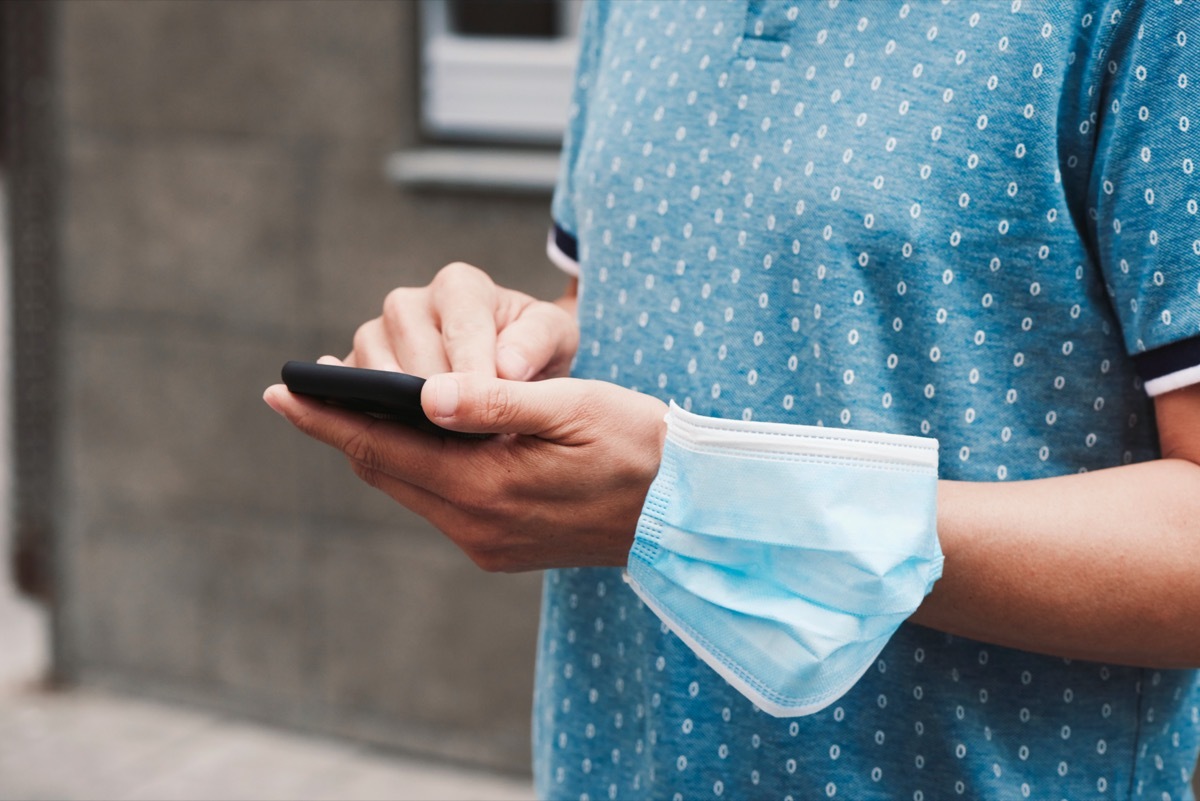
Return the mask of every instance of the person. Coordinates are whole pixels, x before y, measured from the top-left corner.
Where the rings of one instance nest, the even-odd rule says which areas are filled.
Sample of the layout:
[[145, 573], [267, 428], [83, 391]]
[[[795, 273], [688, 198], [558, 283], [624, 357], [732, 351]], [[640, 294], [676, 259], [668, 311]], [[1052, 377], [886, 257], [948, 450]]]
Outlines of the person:
[[[482, 440], [444, 440], [327, 409], [272, 387], [266, 401], [304, 432], [345, 451], [358, 476], [434, 522], [485, 570], [547, 570], [536, 682], [534, 759], [541, 798], [1186, 798], [1200, 740], [1200, 402], [1200, 148], [1191, 128], [1200, 76], [1200, 16], [1189, 2], [791, 2], [597, 2], [588, 6], [549, 252], [572, 276], [566, 296], [551, 304], [499, 286], [473, 266], [450, 264], [426, 287], [394, 290], [380, 317], [360, 327], [345, 364], [428, 374], [422, 405], [440, 426], [498, 435]], [[772, 651], [822, 667], [854, 652], [854, 681], [808, 709], [772, 708]], [[638, 549], [658, 536], [674, 550], [652, 569]], [[904, 599], [893, 603], [890, 580], [914, 565]], [[902, 607], [907, 622], [875, 626]], [[937, 440], [936, 484], [928, 461]]]

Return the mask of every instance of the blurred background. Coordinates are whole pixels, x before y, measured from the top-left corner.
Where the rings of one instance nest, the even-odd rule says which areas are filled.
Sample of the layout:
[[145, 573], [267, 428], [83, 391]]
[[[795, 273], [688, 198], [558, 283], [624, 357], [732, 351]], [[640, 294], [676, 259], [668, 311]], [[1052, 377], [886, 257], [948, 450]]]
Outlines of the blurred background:
[[[540, 577], [485, 575], [425, 523], [357, 482], [338, 455], [297, 434], [260, 401], [285, 360], [346, 352], [357, 324], [376, 315], [389, 288], [426, 283], [441, 265], [460, 259], [485, 267], [499, 283], [556, 298], [566, 282], [543, 253], [575, 49], [575, 0], [455, 0], [53, 1], [0, 2], [0, 201], [3, 205], [3, 359], [10, 432], [3, 496], [11, 525], [0, 540], [0, 798], [136, 796], [112, 777], [189, 740], [183, 733], [246, 720], [310, 735], [361, 760], [364, 746], [516, 778], [446, 793], [528, 795], [529, 715]], [[151, 789], [185, 798], [214, 792], [180, 779]], [[306, 740], [291, 765], [321, 763]], [[247, 776], [230, 794], [255, 798], [258, 781]], [[317, 797], [311, 783], [277, 794]], [[266, 733], [238, 727], [234, 743]]]

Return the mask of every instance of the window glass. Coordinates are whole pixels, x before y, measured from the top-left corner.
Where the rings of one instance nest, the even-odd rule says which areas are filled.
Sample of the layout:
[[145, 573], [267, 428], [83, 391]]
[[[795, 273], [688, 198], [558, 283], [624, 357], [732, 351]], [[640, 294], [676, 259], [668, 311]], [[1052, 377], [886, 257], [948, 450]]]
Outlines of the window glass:
[[524, 0], [520, 2], [497, 2], [493, 0], [449, 0], [449, 20], [453, 32], [461, 36], [488, 36], [545, 39], [557, 38], [561, 28], [562, 4], [557, 0]]

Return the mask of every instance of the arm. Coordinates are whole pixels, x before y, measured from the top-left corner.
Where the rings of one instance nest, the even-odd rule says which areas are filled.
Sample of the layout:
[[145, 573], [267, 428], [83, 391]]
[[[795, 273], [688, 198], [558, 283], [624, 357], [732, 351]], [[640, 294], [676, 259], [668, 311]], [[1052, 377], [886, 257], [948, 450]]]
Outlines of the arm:
[[[1056, 478], [1010, 483], [939, 482], [938, 527], [945, 558], [944, 575], [911, 620], [923, 625], [992, 643], [1067, 657], [1174, 668], [1200, 664], [1200, 464], [1200, 386], [1163, 395], [1157, 402], [1164, 456], [1163, 460]], [[562, 380], [522, 383], [461, 374], [431, 378], [423, 394], [427, 413], [442, 426], [469, 431], [503, 431], [523, 435], [473, 445], [416, 436], [291, 396], [278, 387], [268, 391], [267, 402], [307, 433], [345, 452], [363, 479], [434, 522], [479, 564], [490, 570], [515, 571], [562, 566], [625, 564], [639, 512], [662, 452], [664, 405], [648, 397], [599, 382]]]
[[945, 559], [944, 575], [911, 620], [922, 625], [987, 642], [1073, 658], [1156, 667], [1192, 667], [1200, 665], [1200, 386], [1192, 386], [1155, 399], [1163, 459], [1082, 474], [1012, 483], [939, 482], [938, 528]]
[[[307, 433], [346, 452], [359, 476], [440, 525], [475, 560], [491, 569], [511, 571], [556, 566], [625, 563], [640, 508], [661, 456], [663, 406], [647, 397], [594, 382], [539, 382], [523, 390], [488, 378], [509, 371], [486, 369], [504, 341], [519, 345], [527, 361], [547, 365], [537, 375], [561, 374], [577, 346], [575, 279], [553, 305], [496, 288], [475, 268], [452, 264], [428, 288], [392, 293], [383, 316], [361, 328], [348, 363], [432, 374], [452, 368], [485, 374], [456, 381], [458, 400], [446, 414], [433, 395], [442, 380], [427, 384], [427, 411], [443, 425], [461, 430], [539, 432], [526, 442], [538, 447], [461, 449], [391, 431], [272, 390], [267, 401]], [[911, 620], [926, 626], [983, 641], [1062, 656], [1150, 666], [1200, 666], [1200, 520], [1200, 386], [1161, 395], [1156, 402], [1164, 459], [1084, 474], [1013, 483], [939, 482], [937, 527], [945, 558], [944, 575]], [[454, 320], [487, 320], [495, 303], [498, 331], [458, 324]], [[619, 464], [607, 481], [597, 482], [595, 464]], [[583, 482], [564, 482], [563, 476], [591, 476]], [[526, 537], [515, 543], [510, 533], [519, 528]], [[446, 469], [433, 474], [431, 460]]]

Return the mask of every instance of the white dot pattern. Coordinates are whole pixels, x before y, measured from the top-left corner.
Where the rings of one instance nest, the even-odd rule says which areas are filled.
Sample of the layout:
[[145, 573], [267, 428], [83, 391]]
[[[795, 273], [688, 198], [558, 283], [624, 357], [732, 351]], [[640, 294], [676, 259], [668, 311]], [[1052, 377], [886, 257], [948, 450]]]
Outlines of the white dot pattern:
[[[836, 426], [938, 437], [944, 479], [1018, 481], [1156, 458], [1152, 407], [1134, 368], [1139, 353], [1195, 340], [1200, 332], [1199, 146], [1190, 127], [1200, 114], [1200, 2], [938, 2], [597, 2], [587, 10], [578, 86], [553, 215], [579, 244], [581, 343], [574, 374], [616, 382], [714, 416]], [[692, 655], [624, 586], [618, 570], [552, 570], [546, 579], [535, 716], [535, 777], [546, 798], [1185, 798], [1200, 739], [1200, 688], [1195, 674], [1064, 661], [903, 626], [862, 682], [833, 707], [811, 717], [785, 721], [762, 714]]]

